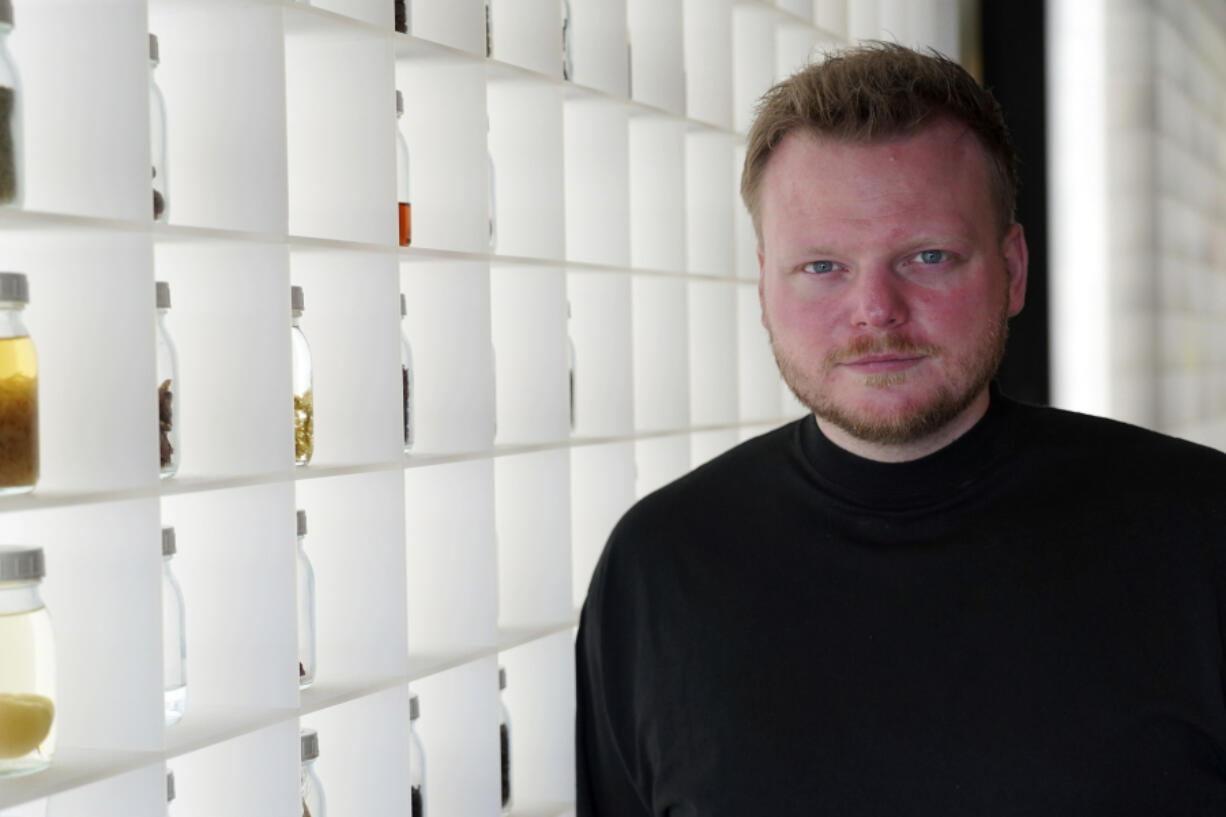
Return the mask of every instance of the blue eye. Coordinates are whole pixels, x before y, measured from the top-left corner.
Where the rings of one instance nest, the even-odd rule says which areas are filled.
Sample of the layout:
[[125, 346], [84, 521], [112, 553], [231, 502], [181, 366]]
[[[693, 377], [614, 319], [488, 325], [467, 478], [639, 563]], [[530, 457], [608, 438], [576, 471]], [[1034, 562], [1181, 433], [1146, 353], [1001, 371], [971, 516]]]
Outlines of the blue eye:
[[945, 252], [941, 250], [927, 250], [920, 252], [917, 256], [922, 263], [927, 264], [937, 264], [945, 260]]
[[822, 274], [834, 271], [834, 263], [825, 259], [820, 261], [810, 262], [803, 267], [804, 271], [818, 274]]

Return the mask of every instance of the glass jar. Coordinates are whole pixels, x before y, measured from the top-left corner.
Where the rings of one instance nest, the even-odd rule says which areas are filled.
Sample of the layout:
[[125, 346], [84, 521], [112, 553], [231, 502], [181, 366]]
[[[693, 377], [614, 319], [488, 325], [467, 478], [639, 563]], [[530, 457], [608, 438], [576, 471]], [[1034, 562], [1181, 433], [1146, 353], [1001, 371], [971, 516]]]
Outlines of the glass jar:
[[177, 357], [175, 349], [165, 325], [165, 317], [171, 306], [169, 283], [159, 281], [155, 283], [157, 316], [156, 323], [156, 373], [158, 398], [159, 450], [160, 476], [165, 479], [174, 476], [178, 469], [180, 456], [179, 408], [180, 404]]
[[569, 0], [562, 0], [561, 8], [562, 16], [562, 26], [561, 30], [562, 44], [562, 75], [564, 80], [573, 80], [574, 66], [572, 51], [571, 6]]
[[501, 694], [506, 687], [506, 672], [504, 667], [499, 667], [498, 674], [500, 695], [499, 700], [499, 730], [501, 769], [501, 815], [509, 815], [513, 806], [511, 773], [510, 724], [508, 712]]
[[302, 803], [302, 817], [326, 817], [326, 808], [324, 792], [318, 776], [314, 768], [314, 763], [319, 754], [318, 734], [314, 729], [303, 729], [300, 734], [301, 772], [300, 779], [300, 792]]
[[0, 547], [0, 657], [0, 755], [0, 777], [32, 773], [50, 766], [56, 743], [56, 667], [54, 637], [50, 616], [41, 598], [40, 588], [45, 569], [43, 549], [36, 547]]
[[576, 401], [575, 378], [576, 360], [575, 347], [569, 329], [569, 324], [571, 317], [571, 307], [568, 299], [567, 308], [568, 330], [567, 334], [568, 368], [569, 428], [572, 433], [576, 430]]
[[486, 57], [489, 58], [492, 56], [492, 13], [490, 0], [484, 0], [485, 20], [485, 49]]
[[395, 0], [394, 4], [395, 20], [395, 30], [400, 33], [408, 33], [409, 29], [409, 12], [410, 12], [408, 0]]
[[409, 149], [399, 123], [404, 114], [404, 103], [402, 91], [396, 90], [396, 105], [397, 123], [395, 129], [396, 151], [396, 172], [399, 228], [399, 245], [409, 247], [411, 240], [410, 158]]
[[13, 272], [0, 272], [0, 495], [27, 493], [35, 487], [39, 474], [38, 396], [37, 360], [35, 348], [23, 321], [23, 311], [29, 299], [28, 284], [25, 274]]
[[299, 685], [302, 690], [309, 687], [315, 679], [316, 667], [315, 588], [315, 581], [313, 568], [305, 550], [304, 544], [307, 531], [307, 519], [305, 510], [299, 509], [296, 514], [297, 532], [296, 558], [297, 562], [297, 615], [299, 670]]
[[185, 607], [181, 588], [171, 566], [171, 560], [176, 552], [176, 539], [174, 527], [162, 527], [162, 619], [165, 722], [169, 726], [181, 720], [185, 709], [187, 690], [186, 682]]
[[173, 770], [168, 769], [166, 775], [166, 796], [167, 808], [166, 812], [168, 817], [170, 814], [170, 804], [175, 798], [175, 782]]
[[416, 722], [419, 716], [419, 701], [416, 693], [411, 693], [409, 702], [410, 710], [409, 745], [411, 804], [411, 817], [424, 817], [425, 811], [425, 762], [423, 746], [416, 729]]
[[313, 454], [313, 395], [312, 388], [313, 374], [310, 347], [300, 327], [300, 320], [304, 310], [304, 294], [301, 286], [291, 286], [291, 313], [292, 317], [291, 332], [292, 382], [294, 415], [295, 465], [302, 466], [308, 464]]
[[406, 454], [411, 450], [414, 440], [414, 375], [412, 349], [404, 325], [404, 318], [407, 314], [406, 296], [402, 293], [400, 297], [400, 310], [402, 318], [401, 339], [402, 383], [404, 434], [404, 441], [403, 449]]
[[22, 106], [22, 96], [18, 74], [8, 46], [8, 40], [14, 26], [12, 0], [0, 0], [0, 205], [20, 206], [24, 193], [23, 143], [21, 110]]
[[167, 137], [166, 112], [164, 98], [155, 76], [155, 71], [160, 61], [158, 37], [149, 33], [148, 42], [150, 71], [149, 76], [149, 93], [150, 151], [152, 170], [152, 185], [153, 217], [154, 221], [162, 222], [168, 219]]

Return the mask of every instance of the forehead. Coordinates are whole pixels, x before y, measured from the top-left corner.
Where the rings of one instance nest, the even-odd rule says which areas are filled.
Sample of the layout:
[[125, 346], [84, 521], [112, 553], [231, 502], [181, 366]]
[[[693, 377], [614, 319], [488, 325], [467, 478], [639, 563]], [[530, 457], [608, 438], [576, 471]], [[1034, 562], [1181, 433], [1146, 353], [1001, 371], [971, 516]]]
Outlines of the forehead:
[[797, 224], [817, 226], [824, 222], [850, 223], [869, 221], [877, 224], [955, 221], [977, 226], [992, 222], [994, 211], [986, 153], [973, 133], [955, 122], [939, 121], [909, 135], [865, 142], [844, 140], [795, 130], [782, 139], [769, 161], [762, 180], [760, 202], [763, 240], [768, 242], [771, 232]]

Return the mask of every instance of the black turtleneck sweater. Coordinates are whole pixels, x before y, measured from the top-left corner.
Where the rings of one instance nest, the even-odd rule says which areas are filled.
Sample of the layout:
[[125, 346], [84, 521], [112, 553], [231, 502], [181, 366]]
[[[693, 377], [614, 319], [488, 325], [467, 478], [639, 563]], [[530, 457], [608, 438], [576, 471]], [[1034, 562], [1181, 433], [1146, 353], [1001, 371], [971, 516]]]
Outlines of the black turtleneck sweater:
[[639, 502], [616, 527], [594, 574], [577, 639], [577, 768], [579, 817], [811, 817], [815, 815], [974, 817], [1219, 817], [1226, 814], [1226, 454], [1119, 423], [1015, 403], [994, 391], [988, 415], [956, 442], [921, 460], [889, 465], [859, 458], [829, 442], [810, 416], [739, 446]]

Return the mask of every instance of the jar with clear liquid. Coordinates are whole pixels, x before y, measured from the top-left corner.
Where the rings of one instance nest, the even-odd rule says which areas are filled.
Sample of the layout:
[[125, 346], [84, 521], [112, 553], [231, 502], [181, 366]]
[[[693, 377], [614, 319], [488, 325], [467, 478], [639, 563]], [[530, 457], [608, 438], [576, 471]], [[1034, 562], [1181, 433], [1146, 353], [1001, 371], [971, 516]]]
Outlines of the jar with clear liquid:
[[43, 549], [35, 547], [0, 547], [0, 657], [0, 756], [0, 777], [33, 773], [49, 767], [54, 753], [56, 740], [56, 666], [54, 636], [50, 616], [41, 598], [40, 588], [45, 569]]
[[501, 771], [501, 815], [509, 815], [513, 805], [511, 771], [511, 747], [510, 722], [509, 715], [501, 694], [506, 687], [506, 672], [504, 667], [499, 667], [498, 673], [500, 694], [499, 699], [499, 732]]
[[291, 334], [292, 382], [294, 415], [295, 465], [302, 466], [308, 464], [313, 454], [313, 397], [312, 386], [313, 374], [310, 347], [299, 323], [304, 310], [304, 294], [301, 286], [291, 286], [291, 313], [292, 317]]
[[300, 688], [305, 689], [314, 682], [316, 671], [315, 585], [314, 571], [305, 549], [305, 536], [307, 532], [307, 519], [305, 510], [299, 509], [296, 514], [297, 532], [296, 558], [297, 562], [297, 619], [299, 664], [298, 671]]
[[175, 782], [173, 770], [167, 770], [166, 776], [167, 798], [167, 817], [170, 815], [170, 804], [175, 798]]
[[180, 457], [180, 436], [179, 423], [180, 389], [176, 351], [165, 325], [165, 318], [171, 306], [169, 283], [160, 281], [155, 282], [157, 315], [156, 322], [156, 368], [159, 434], [159, 458], [161, 479], [174, 476], [178, 469]]
[[28, 284], [25, 274], [13, 272], [0, 272], [0, 495], [27, 493], [35, 487], [39, 474], [38, 394], [37, 359], [34, 345], [24, 324], [23, 311], [29, 299]]
[[162, 222], [168, 219], [167, 137], [166, 112], [164, 96], [156, 80], [156, 69], [160, 62], [159, 42], [156, 35], [150, 33], [148, 37], [149, 61], [149, 101], [152, 198], [153, 204], [152, 208], [154, 221]]
[[22, 95], [18, 74], [8, 46], [9, 38], [14, 26], [14, 18], [12, 0], [0, 0], [0, 205], [20, 206], [24, 193], [23, 144], [21, 115]]
[[314, 729], [304, 729], [300, 734], [301, 769], [300, 784], [300, 792], [302, 803], [302, 817], [326, 817], [326, 808], [324, 792], [319, 778], [314, 768], [314, 763], [319, 754], [318, 734]]
[[162, 527], [161, 547], [163, 560], [162, 581], [162, 623], [165, 723], [169, 725], [176, 723], [183, 717], [187, 697], [186, 670], [185, 606], [181, 588], [172, 568], [171, 561], [176, 552], [176, 539], [174, 527]]
[[399, 245], [410, 246], [411, 239], [410, 156], [408, 146], [400, 126], [400, 121], [404, 113], [404, 103], [402, 91], [396, 90], [396, 110], [397, 120], [395, 130], [396, 152], [396, 173], [399, 233]]
[[410, 763], [410, 775], [411, 817], [424, 817], [425, 811], [425, 762], [423, 746], [416, 729], [416, 722], [420, 715], [418, 697], [416, 693], [410, 693], [409, 757]]
[[404, 318], [407, 314], [406, 296], [402, 293], [400, 297], [400, 307], [402, 319], [401, 340], [402, 384], [404, 436], [403, 450], [406, 454], [412, 449], [414, 438], [414, 375], [412, 349], [406, 332], [404, 328]]

